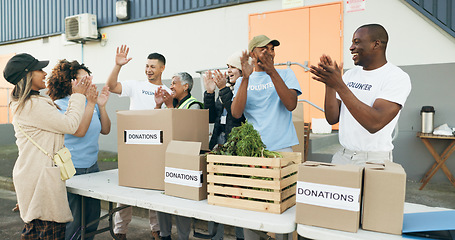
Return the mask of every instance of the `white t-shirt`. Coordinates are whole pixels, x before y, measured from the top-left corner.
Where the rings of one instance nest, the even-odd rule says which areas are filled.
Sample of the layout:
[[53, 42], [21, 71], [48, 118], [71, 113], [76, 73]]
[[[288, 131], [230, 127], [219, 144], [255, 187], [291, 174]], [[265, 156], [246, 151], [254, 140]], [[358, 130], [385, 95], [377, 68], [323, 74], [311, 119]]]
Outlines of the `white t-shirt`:
[[[382, 99], [397, 103], [403, 108], [406, 100], [411, 90], [411, 82], [408, 74], [396, 66], [388, 62], [383, 66], [375, 70], [365, 71], [362, 67], [357, 66], [343, 74], [343, 80], [348, 87], [359, 100], [369, 106], [373, 105], [376, 99]], [[392, 133], [397, 123], [401, 110], [393, 120], [382, 129], [373, 134], [370, 133], [356, 121], [342, 101], [340, 112], [339, 127], [339, 140], [341, 145], [346, 148], [355, 151], [389, 151], [393, 150], [392, 137]], [[341, 100], [338, 94], [337, 98]]]
[[156, 105], [155, 98], [155, 92], [160, 86], [164, 89], [169, 93], [171, 93], [171, 91], [167, 86], [163, 85], [157, 85], [153, 84], [148, 81], [141, 81], [132, 80], [126, 81], [121, 82], [122, 86], [122, 92], [119, 97], [130, 97], [130, 110], [147, 110], [154, 109]]

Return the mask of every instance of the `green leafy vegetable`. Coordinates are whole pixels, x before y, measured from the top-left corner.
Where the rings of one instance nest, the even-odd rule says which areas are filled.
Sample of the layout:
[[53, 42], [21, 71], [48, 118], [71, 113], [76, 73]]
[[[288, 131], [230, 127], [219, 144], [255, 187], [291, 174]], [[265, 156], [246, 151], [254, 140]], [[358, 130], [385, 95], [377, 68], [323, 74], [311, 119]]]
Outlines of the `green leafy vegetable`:
[[252, 124], [245, 122], [241, 126], [233, 128], [229, 134], [227, 142], [216, 150], [212, 151], [212, 154], [223, 155], [241, 156], [256, 157], [277, 158], [281, 158], [283, 157], [280, 153], [271, 151], [265, 149], [265, 145], [262, 141], [259, 132], [255, 130]]

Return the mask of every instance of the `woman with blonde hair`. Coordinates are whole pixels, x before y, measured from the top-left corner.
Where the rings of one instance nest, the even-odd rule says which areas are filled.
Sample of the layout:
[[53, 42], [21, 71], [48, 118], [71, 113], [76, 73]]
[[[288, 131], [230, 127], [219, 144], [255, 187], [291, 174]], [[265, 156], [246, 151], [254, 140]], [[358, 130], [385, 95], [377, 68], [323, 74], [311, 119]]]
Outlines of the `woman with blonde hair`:
[[[29, 54], [23, 53], [14, 56], [9, 60], [4, 70], [4, 78], [15, 86], [12, 92], [12, 100], [10, 104], [14, 114], [12, 123], [14, 127], [19, 154], [13, 169], [13, 180], [16, 192], [20, 215], [25, 224], [20, 239], [64, 239], [66, 223], [72, 221], [72, 217], [67, 198], [65, 181], [61, 180], [60, 169], [56, 167], [51, 156], [63, 147], [65, 133], [73, 133], [77, 130], [83, 114], [86, 97], [84, 95], [91, 82], [82, 81], [72, 81], [73, 93], [70, 100], [70, 105], [65, 114], [61, 114], [51, 99], [41, 96], [39, 90], [46, 88], [45, 81], [46, 74], [42, 69], [48, 65], [49, 61], [39, 61]], [[41, 150], [47, 151], [47, 155]]]

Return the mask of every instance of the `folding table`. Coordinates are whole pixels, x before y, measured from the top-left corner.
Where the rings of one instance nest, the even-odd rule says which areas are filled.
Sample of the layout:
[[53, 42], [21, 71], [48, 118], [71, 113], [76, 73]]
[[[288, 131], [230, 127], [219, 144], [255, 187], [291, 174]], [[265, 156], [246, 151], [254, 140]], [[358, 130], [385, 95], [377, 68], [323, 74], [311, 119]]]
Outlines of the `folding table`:
[[[452, 174], [445, 164], [446, 161], [455, 150], [455, 136], [448, 136], [436, 135], [418, 132], [417, 135], [422, 141], [432, 155], [436, 162], [432, 166], [426, 173], [421, 180], [422, 184], [419, 190], [422, 190], [438, 170], [441, 169], [447, 177], [451, 183], [455, 186], [455, 180]], [[430, 141], [431, 140], [447, 140], [451, 142], [449, 144], [440, 156], [438, 153], [437, 153]]]
[[[94, 173], [75, 176], [66, 182], [68, 192], [80, 195], [83, 197], [89, 197], [110, 202], [108, 216], [104, 216], [100, 218], [109, 218], [110, 225], [109, 229], [102, 229], [98, 232], [109, 231], [113, 234], [112, 227], [112, 215], [120, 209], [112, 209], [112, 203], [121, 203], [127, 205], [194, 218], [207, 221], [213, 221], [224, 224], [246, 228], [261, 231], [285, 234], [294, 232], [296, 228], [295, 219], [295, 205], [281, 214], [266, 213], [218, 206], [208, 204], [207, 200], [197, 201], [170, 196], [163, 194], [163, 191], [118, 186], [118, 169]], [[85, 236], [85, 227], [83, 227], [82, 240]], [[88, 225], [83, 222], [83, 226]]]

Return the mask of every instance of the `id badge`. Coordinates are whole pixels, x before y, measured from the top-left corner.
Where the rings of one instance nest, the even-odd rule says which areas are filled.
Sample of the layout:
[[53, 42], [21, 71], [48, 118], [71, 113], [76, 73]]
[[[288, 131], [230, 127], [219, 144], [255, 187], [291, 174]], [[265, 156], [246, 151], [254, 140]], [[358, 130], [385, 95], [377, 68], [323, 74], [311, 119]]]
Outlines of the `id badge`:
[[226, 123], [226, 116], [221, 116], [220, 120], [220, 124], [221, 124], [225, 125]]

